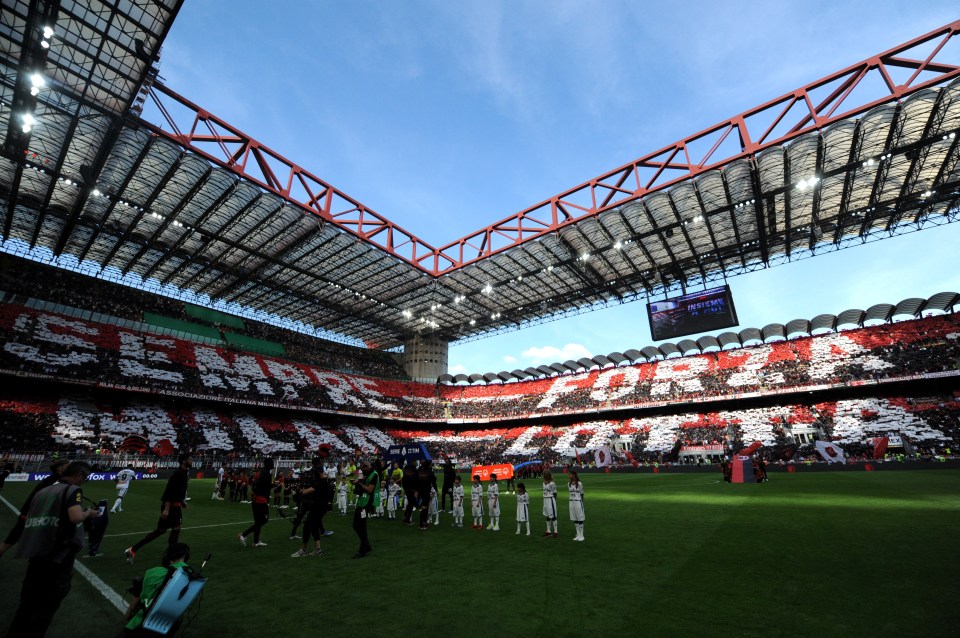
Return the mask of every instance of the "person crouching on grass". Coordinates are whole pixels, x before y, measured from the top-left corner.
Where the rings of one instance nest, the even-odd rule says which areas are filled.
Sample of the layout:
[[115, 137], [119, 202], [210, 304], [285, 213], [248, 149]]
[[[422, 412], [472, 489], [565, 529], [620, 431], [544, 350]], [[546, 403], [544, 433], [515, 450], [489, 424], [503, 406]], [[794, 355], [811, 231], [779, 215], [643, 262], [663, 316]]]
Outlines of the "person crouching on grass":
[[573, 540], [578, 541], [584, 541], [584, 524], [585, 516], [583, 500], [583, 485], [579, 481], [577, 471], [569, 471], [569, 505], [570, 517], [576, 528], [576, 535]]
[[171, 569], [178, 569], [182, 567], [188, 567], [187, 562], [190, 557], [190, 551], [188, 545], [181, 543], [175, 543], [168, 546], [163, 555], [161, 566], [148, 569], [144, 576], [138, 592], [133, 593], [137, 590], [129, 590], [135, 595], [129, 604], [125, 614], [126, 625], [123, 634], [124, 638], [142, 638], [159, 635], [142, 628], [147, 609], [152, 606], [154, 601], [167, 581]]

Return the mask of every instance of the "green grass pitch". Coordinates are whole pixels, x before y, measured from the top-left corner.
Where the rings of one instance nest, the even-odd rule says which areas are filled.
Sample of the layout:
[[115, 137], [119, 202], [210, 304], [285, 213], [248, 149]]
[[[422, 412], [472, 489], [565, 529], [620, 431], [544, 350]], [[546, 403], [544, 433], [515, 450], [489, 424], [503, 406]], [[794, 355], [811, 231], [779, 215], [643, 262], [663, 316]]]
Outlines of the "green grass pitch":
[[[235, 537], [251, 521], [250, 506], [210, 500], [211, 480], [192, 480], [181, 540], [191, 545], [194, 565], [209, 551], [213, 556], [204, 573], [210, 578], [195, 619], [188, 625], [186, 636], [366, 636], [391, 631], [457, 636], [601, 636], [624, 635], [683, 636], [948, 636], [960, 632], [960, 578], [955, 562], [960, 544], [960, 472], [954, 470], [773, 474], [768, 484], [729, 485], [705, 474], [585, 474], [586, 543], [573, 542], [574, 529], [567, 516], [565, 476], [558, 474], [561, 539], [543, 539], [540, 480], [526, 481], [531, 494], [532, 536], [515, 535], [515, 498], [504, 494], [500, 532], [451, 528], [452, 516], [442, 513], [440, 525], [424, 531], [382, 519], [369, 521], [373, 554], [362, 560], [350, 559], [358, 545], [350, 517], [328, 512], [324, 522], [335, 534], [323, 540], [324, 557], [289, 558], [299, 542], [288, 540], [289, 524], [272, 513], [263, 535], [268, 548], [241, 548]], [[103, 547], [105, 557], [80, 560], [117, 592], [124, 592], [133, 577], [158, 564], [165, 538], [142, 549], [133, 567], [123, 560], [122, 551], [154, 526], [164, 481], [134, 481], [121, 514], [112, 516]], [[103, 638], [118, 634], [122, 624], [121, 614], [78, 573], [48, 635]], [[5, 631], [14, 610], [25, 565], [8, 555], [0, 561], [0, 631]], [[9, 482], [0, 495], [19, 508], [31, 485]], [[113, 498], [113, 484], [89, 482], [83, 488], [89, 498]], [[5, 536], [15, 515], [2, 503], [0, 526]]]

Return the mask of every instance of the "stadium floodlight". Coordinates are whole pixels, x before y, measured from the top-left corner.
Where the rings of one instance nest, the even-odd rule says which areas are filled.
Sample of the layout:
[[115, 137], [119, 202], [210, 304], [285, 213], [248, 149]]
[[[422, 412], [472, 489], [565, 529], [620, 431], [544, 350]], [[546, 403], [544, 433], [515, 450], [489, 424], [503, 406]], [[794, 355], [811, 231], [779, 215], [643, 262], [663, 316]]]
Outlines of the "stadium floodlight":
[[49, 26], [44, 26], [43, 29], [43, 37], [46, 39], [51, 39], [54, 35], [55, 33], [53, 28]]
[[45, 79], [41, 73], [35, 71], [30, 77], [31, 84], [33, 87], [40, 88], [45, 87], [46, 83]]
[[474, 326], [476, 323], [477, 322], [473, 319], [471, 319], [469, 323], [470, 323], [471, 326]]
[[615, 250], [620, 250], [622, 247], [622, 243], [619, 241], [617, 241], [613, 246]]
[[49, 41], [47, 40], [43, 40], [41, 43], [41, 47], [45, 49], [49, 48]]

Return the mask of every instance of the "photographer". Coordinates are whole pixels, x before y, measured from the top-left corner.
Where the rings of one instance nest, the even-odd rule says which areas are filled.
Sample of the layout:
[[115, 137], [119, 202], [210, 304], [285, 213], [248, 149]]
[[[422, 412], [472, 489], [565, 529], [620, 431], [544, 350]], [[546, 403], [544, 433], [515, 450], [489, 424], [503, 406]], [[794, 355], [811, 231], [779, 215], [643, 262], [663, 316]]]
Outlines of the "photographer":
[[151, 606], [162, 587], [165, 583], [172, 569], [176, 569], [187, 566], [190, 554], [189, 548], [186, 544], [175, 543], [168, 546], [163, 555], [162, 566], [148, 569], [143, 578], [136, 581], [128, 591], [134, 596], [125, 614], [125, 619], [129, 621], [124, 630], [124, 636], [128, 638], [137, 637], [143, 637], [157, 635], [142, 628], [147, 609]]
[[30, 494], [21, 509], [17, 522], [4, 541], [0, 546], [0, 558], [11, 547], [17, 543], [22, 536], [29, 509], [34, 498], [38, 492], [56, 483], [60, 480], [62, 471], [70, 462], [66, 459], [57, 459], [50, 464], [51, 474], [40, 481]]
[[59, 482], [39, 491], [34, 495], [25, 520], [24, 531], [14, 557], [30, 559], [21, 590], [20, 603], [6, 636], [10, 637], [31, 636], [44, 636], [55, 613], [70, 590], [75, 556], [83, 546], [83, 521], [100, 516], [99, 508], [83, 508], [81, 487], [92, 468], [85, 462], [73, 462], [67, 465]]
[[353, 528], [360, 540], [360, 548], [353, 558], [363, 558], [372, 551], [367, 532], [367, 519], [374, 510], [379, 500], [379, 474], [372, 466], [369, 460], [365, 459], [360, 462], [360, 470], [363, 478], [356, 478], [350, 482], [354, 485], [355, 493], [359, 495], [354, 515]]

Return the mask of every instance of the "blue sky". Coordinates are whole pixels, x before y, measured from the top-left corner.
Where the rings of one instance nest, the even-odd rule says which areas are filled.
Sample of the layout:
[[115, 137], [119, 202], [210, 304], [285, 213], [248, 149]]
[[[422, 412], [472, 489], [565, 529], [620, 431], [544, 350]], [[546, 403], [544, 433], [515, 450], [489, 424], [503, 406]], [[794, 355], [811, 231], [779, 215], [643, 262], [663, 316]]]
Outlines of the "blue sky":
[[[162, 50], [161, 75], [167, 85], [436, 247], [440, 246], [636, 158], [960, 17], [955, 2], [635, 2], [499, 1], [311, 2], [304, 0], [186, 0]], [[764, 325], [960, 288], [956, 250], [960, 242], [958, 223], [731, 279], [741, 327]], [[642, 347], [652, 343], [642, 301], [450, 348], [450, 372], [488, 372]]]

